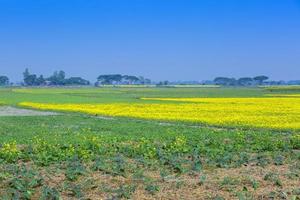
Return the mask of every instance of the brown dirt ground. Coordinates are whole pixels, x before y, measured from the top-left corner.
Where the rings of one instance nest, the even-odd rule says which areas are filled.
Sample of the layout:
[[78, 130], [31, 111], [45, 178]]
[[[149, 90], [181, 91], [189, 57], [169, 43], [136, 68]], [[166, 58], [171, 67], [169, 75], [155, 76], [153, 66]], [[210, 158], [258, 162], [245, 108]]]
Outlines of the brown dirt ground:
[[[293, 177], [292, 178], [287, 175], [293, 171], [292, 165], [282, 165], [280, 166], [272, 165], [265, 167], [253, 166], [249, 165], [238, 168], [224, 169], [216, 169], [204, 170], [200, 173], [189, 174], [178, 176], [174, 175], [164, 179], [161, 178], [158, 172], [146, 172], [147, 177], [151, 177], [159, 187], [161, 189], [153, 195], [146, 191], [142, 181], [135, 180], [131, 177], [113, 176], [99, 172], [93, 172], [81, 177], [76, 183], [81, 184], [89, 182], [88, 186], [84, 188], [85, 199], [99, 200], [102, 199], [113, 199], [113, 194], [104, 190], [103, 188], [117, 188], [122, 185], [127, 185], [134, 184], [138, 186], [130, 198], [136, 200], [149, 200], [156, 199], [167, 200], [182, 199], [191, 200], [200, 199], [198, 200], [214, 199], [218, 196], [228, 200], [239, 199], [237, 196], [238, 193], [247, 190], [248, 197], [243, 199], [259, 199], [263, 200], [276, 199], [285, 199], [300, 198], [300, 194], [293, 194], [293, 191], [300, 190], [300, 180], [299, 176]], [[52, 187], [58, 188], [63, 186], [63, 182], [66, 180], [63, 173], [55, 173], [45, 176], [44, 172], [42, 172], [46, 184]], [[277, 175], [281, 182], [281, 185], [277, 185], [273, 180], [264, 180], [265, 174], [273, 173]], [[62, 199], [77, 199], [69, 192], [62, 192]], [[199, 183], [199, 177], [203, 175], [207, 177], [203, 184]], [[258, 187], [254, 190], [252, 180], [256, 180]], [[228, 178], [233, 182], [225, 184], [223, 180]], [[271, 198], [269, 195], [274, 191], [277, 197]], [[37, 193], [33, 199], [38, 199], [39, 193]]]

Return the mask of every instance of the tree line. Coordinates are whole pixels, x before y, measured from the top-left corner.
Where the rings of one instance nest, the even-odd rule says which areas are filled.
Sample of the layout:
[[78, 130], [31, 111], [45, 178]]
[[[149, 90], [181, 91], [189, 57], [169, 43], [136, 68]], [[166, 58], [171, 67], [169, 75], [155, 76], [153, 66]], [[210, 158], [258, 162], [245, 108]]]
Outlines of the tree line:
[[[30, 73], [27, 67], [23, 73], [23, 81], [20, 85], [27, 86], [61, 86], [84, 85], [91, 85], [90, 81], [84, 79], [80, 77], [72, 77], [66, 78], [66, 73], [62, 70], [54, 72], [51, 76], [47, 77]], [[267, 85], [282, 85], [291, 84], [290, 82], [294, 84], [300, 84], [300, 81], [292, 81], [287, 82], [277, 81], [268, 81], [270, 78], [264, 75], [252, 77], [231, 78], [227, 77], [217, 77], [211, 81], [206, 81], [202, 83], [196, 82], [191, 84], [212, 84], [226, 86], [241, 86], [248, 87], [246, 86]], [[172, 84], [181, 84], [181, 82], [168, 82], [170, 81], [153, 82], [149, 79], [142, 76], [127, 75], [115, 74], [102, 74], [97, 77], [97, 80], [94, 85], [96, 86], [107, 85], [135, 85], [133, 84], [142, 85], [146, 85], [155, 84], [158, 86], [164, 86]], [[8, 77], [0, 74], [0, 86], [7, 86], [11, 84]]]
[[252, 78], [253, 77], [243, 77], [238, 79], [234, 78], [222, 77], [218, 77], [214, 79], [214, 83], [217, 85], [230, 86], [248, 86], [259, 85], [263, 85], [269, 78], [269, 77], [262, 75], [261, 76], [257, 76]]
[[31, 74], [28, 69], [27, 67], [23, 73], [23, 84], [26, 86], [59, 86], [78, 85], [90, 85], [90, 82], [80, 77], [74, 77], [66, 78], [66, 76], [65, 72], [61, 70], [59, 71], [55, 71], [50, 77], [46, 78], [42, 75], [37, 76], [36, 74]]
[[112, 74], [108, 74], [104, 75], [99, 75], [95, 84], [96, 86], [103, 85], [108, 85], [117, 84], [115, 85], [121, 84], [125, 84], [129, 85], [134, 84], [140, 84], [142, 85], [147, 84], [151, 84], [151, 80], [147, 78], [145, 78], [141, 76], [137, 77], [137, 76], [130, 75]]
[[[23, 81], [20, 85], [27, 86], [59, 86], [82, 85], [91, 85], [90, 81], [84, 79], [80, 77], [74, 77], [66, 78], [66, 74], [63, 70], [55, 71], [52, 75], [48, 77], [44, 77], [43, 75], [38, 75], [30, 72], [27, 67], [23, 73]], [[96, 81], [95, 86], [108, 85], [127, 84], [125, 85], [139, 84], [143, 85], [144, 84], [151, 84], [151, 80], [142, 76], [125, 75], [117, 74], [104, 74], [98, 76]], [[6, 86], [10, 84], [8, 76], [0, 76], [0, 86]]]

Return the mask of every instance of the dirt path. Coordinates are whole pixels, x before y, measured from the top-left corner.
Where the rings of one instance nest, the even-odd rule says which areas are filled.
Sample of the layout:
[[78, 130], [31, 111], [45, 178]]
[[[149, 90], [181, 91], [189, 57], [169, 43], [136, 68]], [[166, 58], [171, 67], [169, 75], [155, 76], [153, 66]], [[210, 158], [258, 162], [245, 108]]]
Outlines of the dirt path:
[[58, 115], [58, 113], [53, 112], [37, 111], [25, 109], [18, 108], [7, 106], [0, 106], [0, 117], [3, 116], [41, 116], [54, 115]]

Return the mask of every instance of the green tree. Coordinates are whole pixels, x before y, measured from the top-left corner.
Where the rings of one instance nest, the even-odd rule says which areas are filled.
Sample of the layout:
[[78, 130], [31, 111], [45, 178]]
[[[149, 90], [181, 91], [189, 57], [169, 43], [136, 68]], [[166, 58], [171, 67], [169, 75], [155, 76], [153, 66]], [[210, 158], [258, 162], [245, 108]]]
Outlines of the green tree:
[[67, 85], [89, 85], [90, 83], [90, 82], [80, 77], [71, 77], [67, 79], [66, 78], [65, 83]]
[[232, 78], [222, 77], [218, 77], [214, 79], [215, 84], [219, 85], [228, 86], [233, 86], [237, 84], [237, 83], [236, 79]]
[[123, 79], [129, 83], [130, 84], [134, 84], [138, 82], [139, 81], [141, 80], [138, 78], [139, 77], [129, 75], [125, 75], [121, 77], [123, 78], [121, 79]]
[[24, 81], [25, 85], [29, 86], [33, 86], [37, 85], [37, 76], [35, 74], [31, 74], [25, 78], [24, 77]]
[[147, 78], [146, 77], [144, 84], [151, 84], [151, 80]]
[[26, 86], [36, 86], [43, 85], [45, 84], [45, 80], [43, 76], [44, 75], [40, 75], [38, 78], [36, 74], [30, 74], [29, 70], [28, 69], [27, 67], [23, 73], [23, 77], [24, 83]]
[[242, 77], [244, 78], [239, 78], [237, 82], [238, 82], [238, 85], [244, 86], [248, 86], [252, 84], [253, 84], [253, 79], [249, 77]]
[[29, 70], [27, 67], [23, 73], [23, 77], [24, 83], [26, 86], [33, 86], [38, 85], [37, 82], [37, 76], [34, 74], [30, 74]]
[[139, 78], [139, 83], [143, 85], [145, 84], [146, 80], [143, 76], [139, 76], [138, 80]]
[[107, 75], [102, 75], [98, 76], [98, 78], [97, 79], [100, 84], [107, 84], [120, 83], [122, 79], [123, 76], [119, 74], [109, 74]]
[[61, 70], [59, 71], [55, 71], [52, 76], [51, 76], [48, 78], [46, 79], [51, 82], [49, 83], [52, 85], [65, 85], [65, 72]]
[[4, 86], [9, 84], [9, 78], [6, 76], [0, 76], [0, 86]]
[[45, 85], [46, 81], [43, 76], [44, 75], [40, 75], [36, 80], [36, 84], [39, 85]]
[[23, 73], [23, 75], [24, 79], [28, 77], [30, 74], [29, 69], [27, 67]]
[[257, 76], [253, 78], [254, 80], [258, 82], [259, 85], [262, 85], [264, 82], [265, 81], [269, 79], [269, 77], [263, 75], [261, 76]]

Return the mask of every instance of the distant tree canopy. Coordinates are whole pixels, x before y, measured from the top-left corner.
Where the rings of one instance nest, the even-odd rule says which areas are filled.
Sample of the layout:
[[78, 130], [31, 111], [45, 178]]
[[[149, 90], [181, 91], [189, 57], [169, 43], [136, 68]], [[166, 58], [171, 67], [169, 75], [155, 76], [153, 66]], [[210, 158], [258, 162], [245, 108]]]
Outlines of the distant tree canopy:
[[28, 86], [35, 86], [39, 85], [41, 75], [38, 79], [37, 76], [38, 75], [32, 74], [31, 75], [29, 71], [27, 67], [23, 73], [23, 76], [24, 84]]
[[140, 84], [151, 84], [151, 80], [147, 78], [142, 77], [144, 76], [139, 76], [138, 80], [139, 79]]
[[9, 84], [9, 78], [6, 76], [0, 76], [0, 86], [5, 86]]
[[27, 86], [36, 86], [53, 85], [57, 86], [70, 85], [88, 85], [91, 83], [90, 82], [80, 77], [76, 77], [66, 78], [65, 72], [61, 70], [59, 71], [55, 71], [50, 77], [46, 78], [45, 79], [43, 75], [40, 75], [39, 77], [35, 74], [30, 74], [29, 70], [27, 69], [26, 68], [23, 74], [24, 80], [24, 84]]
[[125, 75], [121, 78], [125, 80], [123, 81], [127, 81], [130, 85], [131, 84], [138, 82], [140, 79], [138, 77], [129, 75]]
[[166, 86], [170, 84], [169, 81], [165, 80], [166, 81], [161, 81], [156, 84], [156, 86]]
[[[51, 76], [46, 78], [42, 75], [38, 76], [36, 74], [32, 74], [30, 73], [28, 68], [27, 67], [23, 73], [24, 86], [44, 86], [48, 85], [51, 86], [51, 85], [55, 86], [76, 85], [90, 85], [90, 82], [80, 77], [74, 77], [66, 78], [66, 74], [65, 72], [61, 70], [59, 71], [55, 71]], [[131, 75], [111, 74], [105, 74], [103, 75], [99, 75], [97, 79], [96, 86], [99, 85], [124, 84], [151, 84], [151, 80], [140, 76], [139, 77]]]
[[244, 78], [239, 78], [237, 81], [238, 85], [244, 86], [248, 86], [253, 84], [253, 78], [247, 77], [242, 77]]
[[118, 74], [109, 74], [107, 75], [102, 75], [98, 76], [97, 80], [102, 84], [113, 84], [114, 82], [118, 82], [117, 83], [121, 81], [122, 79], [122, 75]]
[[65, 72], [61, 70], [62, 71], [55, 71], [52, 76], [51, 75], [48, 79], [47, 77], [47, 82], [48, 80], [51, 84], [52, 85], [65, 85]]
[[249, 77], [243, 77], [238, 79], [225, 77], [218, 77], [214, 79], [214, 83], [218, 85], [229, 86], [247, 86], [256, 85], [260, 85], [264, 84], [265, 81], [269, 79], [267, 76], [257, 76], [253, 78]]
[[237, 83], [236, 79], [232, 78], [222, 77], [218, 77], [214, 79], [215, 84], [219, 85], [230, 86], [236, 85], [236, 81]]
[[39, 85], [45, 85], [46, 81], [44, 77], [42, 76], [44, 75], [40, 75], [36, 80], [36, 84]]
[[264, 81], [268, 80], [270, 78], [268, 77], [263, 75], [261, 76], [257, 76], [253, 78], [254, 80], [258, 82], [259, 85], [262, 85]]
[[96, 85], [100, 85], [100, 84], [104, 85], [119, 84], [150, 84], [151, 82], [151, 80], [149, 79], [145, 79], [145, 78], [140, 76], [140, 77], [135, 76], [131, 75], [112, 74], [107, 74], [105, 75], [100, 75], [98, 76]]
[[67, 79], [65, 79], [65, 84], [68, 85], [89, 85], [90, 83], [90, 82], [80, 77], [71, 77]]

